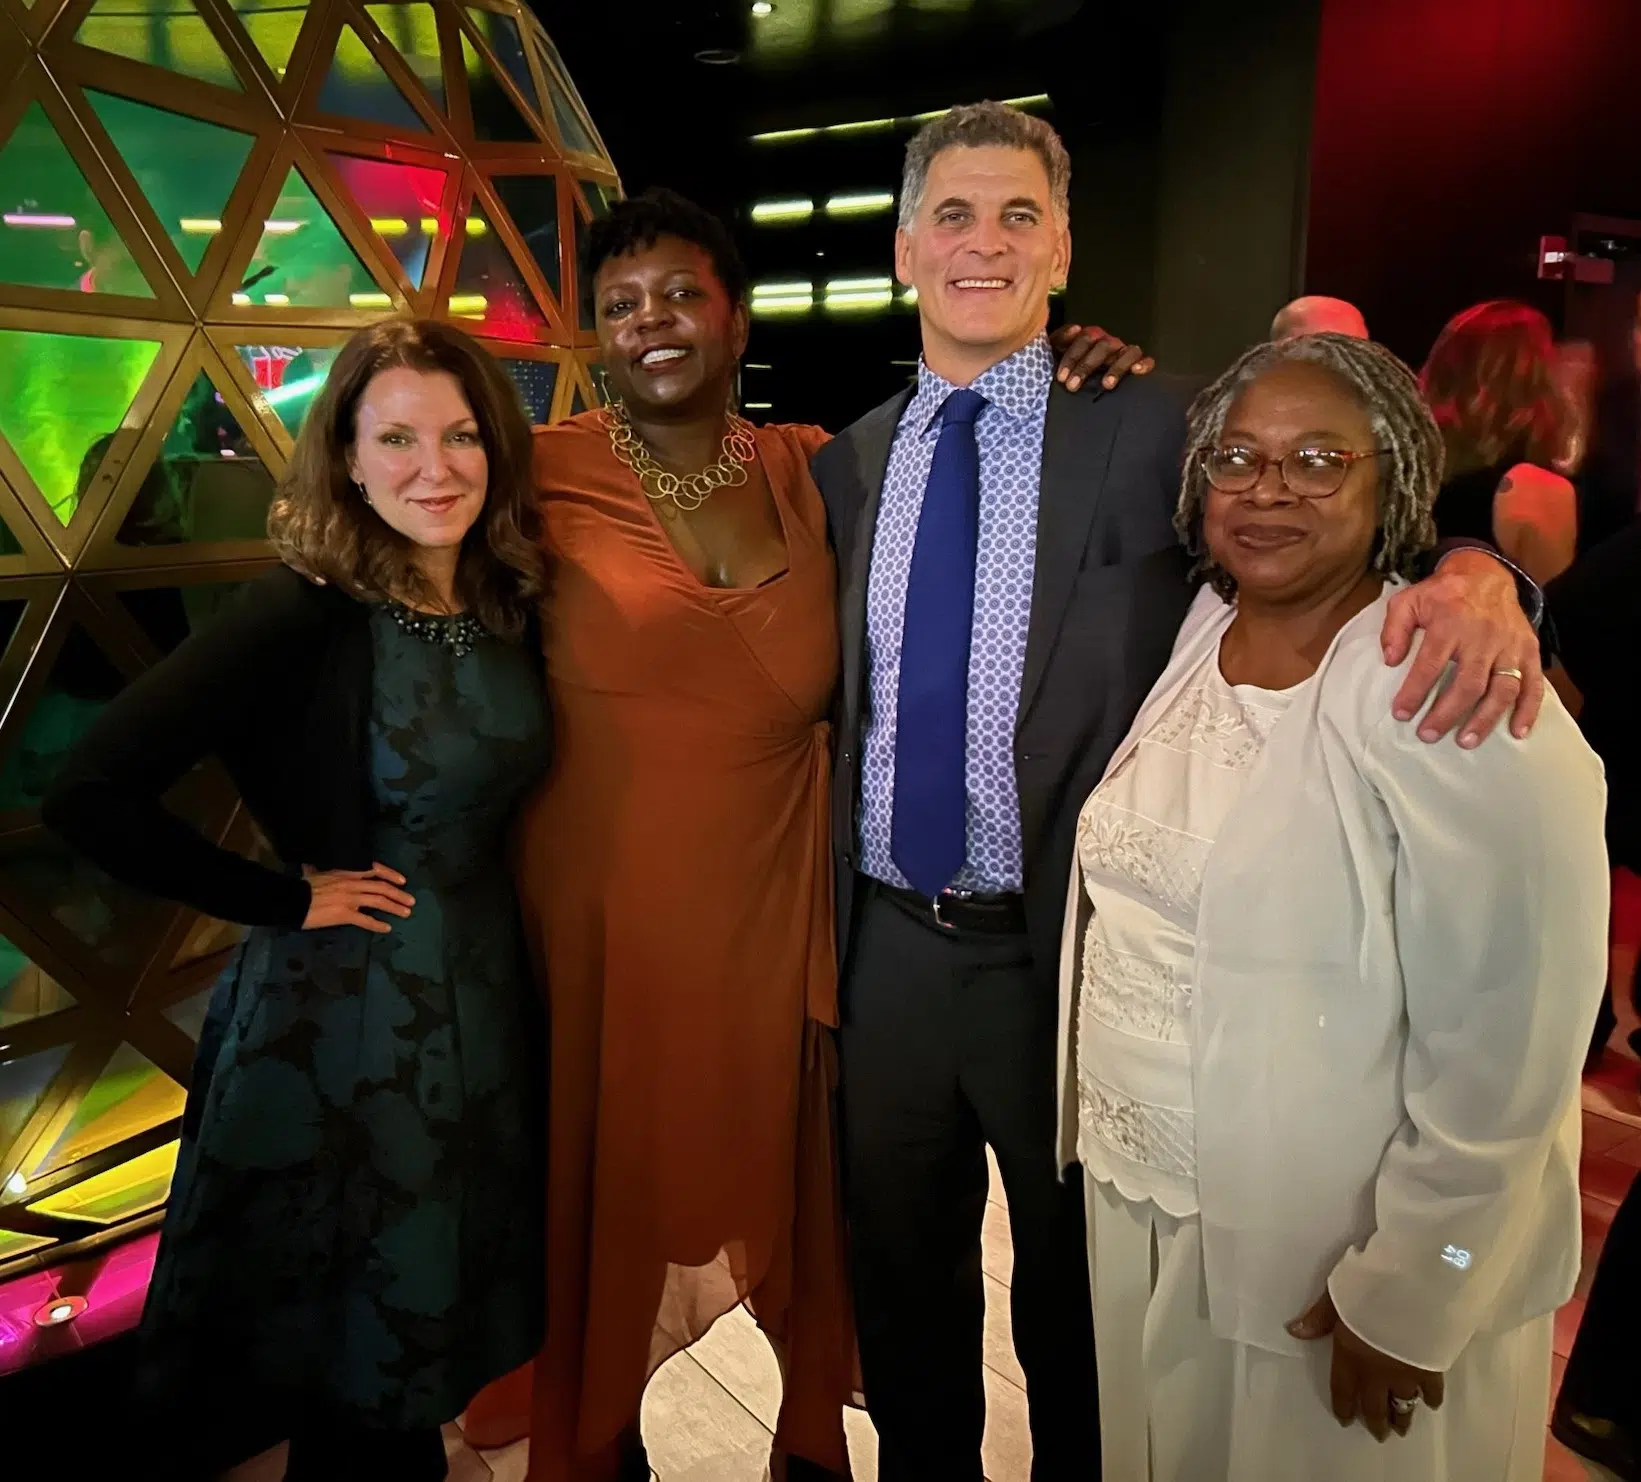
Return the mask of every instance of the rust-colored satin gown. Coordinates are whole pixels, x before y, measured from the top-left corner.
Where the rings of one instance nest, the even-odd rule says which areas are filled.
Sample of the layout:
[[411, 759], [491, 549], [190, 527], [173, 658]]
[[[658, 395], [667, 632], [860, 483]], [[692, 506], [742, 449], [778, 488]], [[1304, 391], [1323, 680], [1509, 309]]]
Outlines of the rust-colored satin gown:
[[829, 1106], [836, 1004], [828, 818], [829, 701], [836, 674], [835, 569], [808, 460], [826, 436], [816, 428], [763, 427], [756, 444], [788, 541], [788, 570], [756, 589], [708, 588], [678, 557], [634, 474], [614, 458], [598, 411], [536, 432], [535, 469], [552, 569], [544, 639], [555, 718], [555, 768], [523, 817], [519, 896], [551, 1006], [547, 1340], [534, 1366], [490, 1387], [467, 1413], [469, 1443], [492, 1446], [531, 1433], [530, 1482], [606, 1482], [615, 1475], [617, 1437], [636, 1420], [648, 1375], [743, 1300], [783, 1351], [787, 1376], [776, 1446], [839, 1471], [847, 1468], [841, 1409], [851, 1396], [854, 1359]]

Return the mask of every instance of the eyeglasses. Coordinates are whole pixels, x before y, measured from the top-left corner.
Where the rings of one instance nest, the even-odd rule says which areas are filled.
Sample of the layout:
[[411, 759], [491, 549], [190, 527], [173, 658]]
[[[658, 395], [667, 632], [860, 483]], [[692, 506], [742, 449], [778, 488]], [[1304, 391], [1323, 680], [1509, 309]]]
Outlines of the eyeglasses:
[[1385, 449], [1369, 452], [1308, 448], [1295, 449], [1274, 460], [1251, 449], [1233, 446], [1199, 448], [1196, 453], [1202, 460], [1207, 479], [1215, 489], [1228, 494], [1246, 494], [1257, 486], [1269, 466], [1277, 466], [1283, 486], [1296, 497], [1310, 499], [1326, 498], [1338, 492], [1356, 461], [1384, 456]]

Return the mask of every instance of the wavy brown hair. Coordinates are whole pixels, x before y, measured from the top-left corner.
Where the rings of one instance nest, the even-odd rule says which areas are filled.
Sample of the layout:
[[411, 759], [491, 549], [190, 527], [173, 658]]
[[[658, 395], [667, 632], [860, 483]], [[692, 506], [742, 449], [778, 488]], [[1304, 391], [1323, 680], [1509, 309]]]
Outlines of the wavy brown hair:
[[1421, 372], [1419, 384], [1445, 439], [1448, 474], [1460, 474], [1502, 463], [1529, 462], [1550, 468], [1565, 444], [1567, 410], [1556, 380], [1557, 353], [1550, 321], [1537, 309], [1516, 301], [1496, 300], [1477, 304], [1452, 318], [1438, 337]]
[[311, 578], [330, 583], [365, 601], [400, 600], [414, 606], [432, 606], [437, 597], [415, 563], [415, 545], [384, 522], [366, 502], [347, 472], [349, 451], [355, 439], [357, 404], [375, 375], [393, 368], [450, 373], [461, 384], [488, 458], [488, 489], [481, 514], [462, 542], [456, 577], [457, 600], [489, 630], [508, 639], [521, 636], [543, 589], [543, 562], [539, 547], [540, 517], [533, 491], [530, 430], [517, 393], [505, 371], [474, 339], [450, 325], [426, 319], [389, 319], [356, 332], [342, 348], [304, 422], [269, 515], [268, 532], [282, 561]]

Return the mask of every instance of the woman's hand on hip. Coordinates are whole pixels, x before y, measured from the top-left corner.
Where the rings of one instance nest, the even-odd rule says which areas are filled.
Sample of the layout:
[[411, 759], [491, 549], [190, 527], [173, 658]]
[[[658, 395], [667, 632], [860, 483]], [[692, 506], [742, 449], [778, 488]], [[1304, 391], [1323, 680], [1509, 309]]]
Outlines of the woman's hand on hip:
[[1372, 1347], [1341, 1322], [1330, 1295], [1325, 1291], [1319, 1300], [1304, 1314], [1287, 1325], [1291, 1336], [1306, 1342], [1332, 1337], [1330, 1390], [1332, 1411], [1343, 1428], [1358, 1420], [1382, 1443], [1392, 1432], [1406, 1435], [1421, 1401], [1434, 1410], [1442, 1405], [1445, 1391], [1443, 1375], [1412, 1367]]
[[383, 912], [403, 918], [410, 916], [415, 898], [400, 887], [406, 883], [404, 875], [378, 862], [366, 871], [319, 871], [304, 866], [303, 874], [310, 887], [312, 899], [302, 927], [309, 930], [351, 925], [379, 933], [390, 932], [391, 924], [368, 912]]

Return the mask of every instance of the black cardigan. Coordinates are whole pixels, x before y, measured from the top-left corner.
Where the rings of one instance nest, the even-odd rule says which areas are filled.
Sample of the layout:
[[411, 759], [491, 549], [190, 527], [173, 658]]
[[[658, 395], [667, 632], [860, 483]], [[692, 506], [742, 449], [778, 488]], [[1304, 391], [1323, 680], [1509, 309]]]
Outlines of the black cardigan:
[[124, 883], [225, 920], [250, 925], [300, 927], [310, 905], [311, 889], [298, 875], [262, 865], [210, 842], [163, 806], [161, 796], [203, 757], [219, 757], [281, 861], [324, 869], [369, 868], [374, 808], [369, 778], [368, 727], [374, 674], [368, 605], [281, 566], [256, 579], [208, 628], [184, 641], [171, 657], [137, 679], [111, 702], [71, 754], [42, 808], [45, 823], [84, 856]]

